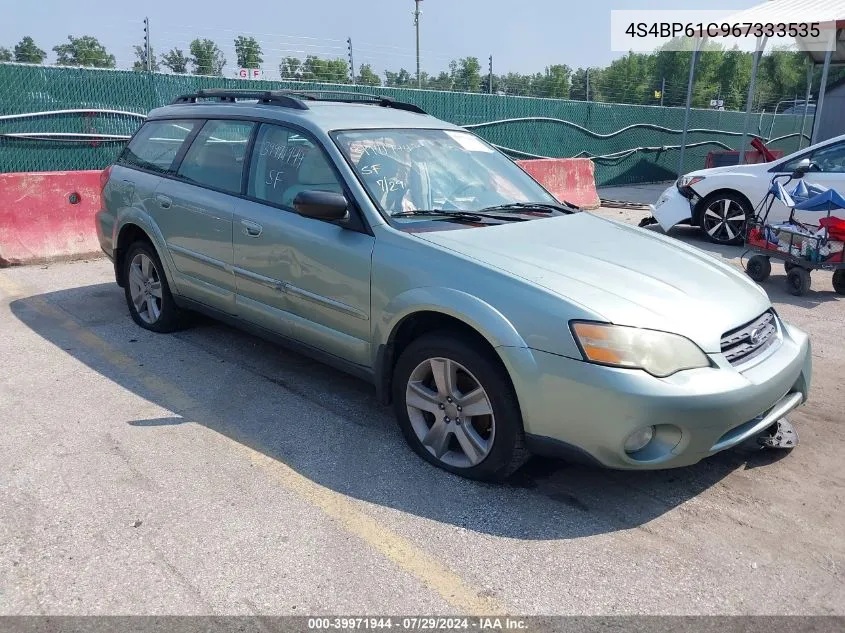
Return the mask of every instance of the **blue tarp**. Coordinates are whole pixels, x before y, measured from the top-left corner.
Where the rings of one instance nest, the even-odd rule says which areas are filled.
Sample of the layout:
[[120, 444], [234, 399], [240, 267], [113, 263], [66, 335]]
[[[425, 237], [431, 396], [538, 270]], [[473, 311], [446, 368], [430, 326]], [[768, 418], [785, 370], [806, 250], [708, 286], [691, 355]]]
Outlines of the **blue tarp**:
[[795, 204], [795, 203], [790, 195], [784, 188], [780, 181], [775, 181], [770, 188], [769, 193], [782, 202], [786, 206], [792, 208]]
[[811, 184], [808, 186], [802, 178], [791, 192], [792, 199], [797, 203], [803, 202], [828, 190], [827, 188], [819, 185]]
[[795, 210], [818, 211], [830, 211], [838, 209], [845, 209], [845, 198], [836, 191], [832, 189], [828, 189], [823, 192], [795, 205]]

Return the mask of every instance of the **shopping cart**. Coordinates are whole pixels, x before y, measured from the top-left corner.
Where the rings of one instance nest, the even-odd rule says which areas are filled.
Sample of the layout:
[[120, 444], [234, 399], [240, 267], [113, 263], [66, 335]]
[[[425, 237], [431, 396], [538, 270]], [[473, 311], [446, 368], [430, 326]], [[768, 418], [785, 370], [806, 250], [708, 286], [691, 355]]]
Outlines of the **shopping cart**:
[[[845, 220], [831, 215], [833, 211], [845, 209], [845, 198], [834, 190], [806, 184], [803, 180], [804, 172], [794, 172], [784, 183], [782, 174], [773, 176], [770, 189], [755, 211], [755, 218], [748, 224], [745, 242], [748, 252], [756, 253], [747, 261], [746, 273], [758, 283], [765, 281], [771, 273], [771, 259], [782, 260], [787, 274], [788, 291], [795, 295], [804, 295], [810, 288], [810, 272], [817, 269], [833, 270], [833, 287], [838, 294], [845, 294]], [[787, 221], [772, 224], [767, 220], [776, 199], [791, 210]], [[826, 213], [816, 225], [797, 221], [795, 211]], [[790, 193], [785, 188], [794, 178], [800, 182]]]

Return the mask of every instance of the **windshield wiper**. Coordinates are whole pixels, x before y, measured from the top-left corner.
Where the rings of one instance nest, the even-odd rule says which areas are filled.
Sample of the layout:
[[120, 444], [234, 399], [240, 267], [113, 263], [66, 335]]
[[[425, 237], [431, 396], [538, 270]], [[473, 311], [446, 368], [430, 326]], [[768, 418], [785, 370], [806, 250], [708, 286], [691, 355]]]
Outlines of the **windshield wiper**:
[[576, 207], [572, 206], [567, 203], [532, 203], [516, 202], [487, 207], [480, 211], [492, 211], [525, 210], [552, 214], [556, 211], [568, 214], [574, 213], [580, 210]]
[[492, 219], [504, 222], [521, 221], [527, 220], [527, 218], [495, 214], [486, 213], [485, 210], [476, 212], [456, 211], [449, 211], [438, 209], [430, 210], [415, 210], [392, 213], [391, 217], [435, 216], [440, 216], [478, 222], [484, 219]]

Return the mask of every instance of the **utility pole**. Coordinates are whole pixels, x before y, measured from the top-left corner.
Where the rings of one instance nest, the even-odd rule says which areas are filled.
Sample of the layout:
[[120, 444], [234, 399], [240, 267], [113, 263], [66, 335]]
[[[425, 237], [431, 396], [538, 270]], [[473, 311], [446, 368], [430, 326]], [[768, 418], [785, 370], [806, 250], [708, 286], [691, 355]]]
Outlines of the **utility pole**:
[[660, 106], [662, 107], [664, 102], [665, 86], [665, 77], [663, 77], [662, 80], [661, 84], [660, 99]]
[[766, 37], [761, 38], [757, 38], [757, 49], [753, 54], [752, 68], [746, 107], [746, 111], [743, 124], [743, 131], [739, 151], [738, 165], [743, 165], [745, 161], [747, 132], [753, 103], [754, 91], [759, 64], [766, 42]]
[[420, 3], [423, 0], [415, 0], [414, 22], [416, 33], [416, 69], [418, 88], [421, 88], [420, 61], [420, 42], [419, 31]]
[[150, 39], [149, 24], [149, 18], [145, 16], [144, 21], [144, 40], [145, 60], [145, 64], [147, 72], [152, 72], [152, 60]]
[[489, 57], [489, 64], [488, 87], [488, 93], [491, 94], [493, 93], [493, 58], [492, 53]]
[[588, 66], [585, 71], [585, 101], [589, 101], [589, 74], [590, 70]]
[[702, 43], [697, 35], [693, 41], [693, 49], [691, 59], [684, 117], [683, 130], [679, 154], [678, 175], [679, 179], [684, 173], [684, 159], [687, 137], [692, 97], [693, 82], [695, 75], [695, 69], [699, 56], [699, 51]]
[[356, 81], [355, 71], [353, 57], [352, 44], [351, 37], [347, 37], [348, 51], [348, 59], [350, 74], [351, 83], [354, 85]]

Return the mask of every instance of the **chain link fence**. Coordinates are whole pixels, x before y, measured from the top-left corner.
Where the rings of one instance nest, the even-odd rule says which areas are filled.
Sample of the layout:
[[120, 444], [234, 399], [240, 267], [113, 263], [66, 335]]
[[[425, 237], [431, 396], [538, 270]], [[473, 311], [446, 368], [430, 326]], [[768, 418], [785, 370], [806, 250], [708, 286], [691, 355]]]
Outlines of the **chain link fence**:
[[[434, 116], [464, 126], [516, 158], [551, 157], [589, 157], [595, 161], [597, 185], [619, 185], [670, 180], [677, 176], [684, 115], [684, 108], [615, 104], [540, 98], [293, 81], [254, 81], [229, 78], [1, 63], [0, 74], [0, 172], [100, 169], [111, 163], [149, 110], [171, 102], [175, 97], [205, 88], [329, 90], [377, 94], [416, 104]], [[746, 115], [739, 112], [693, 109], [691, 113], [682, 172], [704, 167], [709, 152], [739, 149]], [[789, 153], [808, 143], [813, 117], [757, 113], [752, 115], [747, 133], [761, 136], [770, 148]]]

